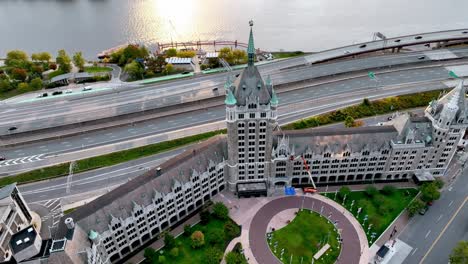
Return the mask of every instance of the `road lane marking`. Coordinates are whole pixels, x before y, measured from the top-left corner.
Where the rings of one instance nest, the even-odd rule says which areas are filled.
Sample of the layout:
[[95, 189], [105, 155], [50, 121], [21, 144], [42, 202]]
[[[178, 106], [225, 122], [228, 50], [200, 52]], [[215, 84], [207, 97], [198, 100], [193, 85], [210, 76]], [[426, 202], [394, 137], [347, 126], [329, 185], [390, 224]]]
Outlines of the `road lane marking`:
[[430, 230], [426, 233], [425, 238], [426, 240], [427, 238], [431, 232], [431, 230]]
[[442, 213], [436, 221], [437, 224], [441, 219], [443, 217]]
[[440, 232], [435, 241], [434, 241], [429, 249], [423, 257], [419, 263], [420, 264], [422, 264], [425, 259], [429, 254], [432, 250], [435, 245], [444, 233], [448, 227], [452, 222], [454, 218], [458, 215], [459, 211], [463, 208], [465, 204], [468, 200], [468, 196], [466, 196], [464, 201], [460, 206], [455, 213], [450, 219], [441, 232]]
[[415, 248], [412, 254], [410, 255], [413, 256], [418, 249], [419, 248]]
[[449, 204], [448, 206], [450, 207], [453, 203], [453, 199]]

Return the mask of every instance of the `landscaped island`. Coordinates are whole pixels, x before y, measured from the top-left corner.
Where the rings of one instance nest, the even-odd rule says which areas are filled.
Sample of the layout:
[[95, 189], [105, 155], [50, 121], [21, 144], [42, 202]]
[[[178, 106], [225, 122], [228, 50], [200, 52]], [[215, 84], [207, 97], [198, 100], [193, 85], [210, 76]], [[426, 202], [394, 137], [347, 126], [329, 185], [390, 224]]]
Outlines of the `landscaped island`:
[[313, 263], [320, 264], [331, 264], [335, 262], [340, 252], [340, 245], [338, 241], [339, 235], [335, 227], [327, 218], [309, 210], [303, 210], [298, 212], [295, 218], [286, 226], [269, 234], [268, 243], [273, 254], [284, 263], [312, 263], [313, 256], [324, 247], [329, 248]]

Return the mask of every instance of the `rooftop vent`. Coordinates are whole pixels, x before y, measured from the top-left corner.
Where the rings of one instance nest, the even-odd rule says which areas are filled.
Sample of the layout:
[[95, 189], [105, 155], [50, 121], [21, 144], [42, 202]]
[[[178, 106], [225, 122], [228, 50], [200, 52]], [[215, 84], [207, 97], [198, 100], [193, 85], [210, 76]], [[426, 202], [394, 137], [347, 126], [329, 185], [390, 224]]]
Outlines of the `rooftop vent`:
[[29, 232], [32, 232], [33, 230], [33, 228], [31, 227], [30, 228], [29, 227], [27, 231]]
[[30, 241], [30, 238], [28, 237], [27, 236], [24, 240], [25, 243]]
[[16, 240], [16, 245], [18, 245], [22, 244], [22, 240], [18, 240], [17, 242]]

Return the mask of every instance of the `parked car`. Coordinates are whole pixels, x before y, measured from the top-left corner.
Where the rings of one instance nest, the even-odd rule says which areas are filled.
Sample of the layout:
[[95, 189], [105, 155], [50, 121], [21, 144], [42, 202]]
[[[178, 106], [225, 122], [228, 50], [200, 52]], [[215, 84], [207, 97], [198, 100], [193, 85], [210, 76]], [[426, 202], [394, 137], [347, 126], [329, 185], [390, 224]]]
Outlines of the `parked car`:
[[73, 92], [71, 89], [69, 89], [64, 92], [67, 94], [69, 94]]
[[365, 44], [361, 44], [363, 45], [359, 46], [359, 48], [364, 48], [368, 46]]
[[85, 87], [81, 90], [84, 91], [88, 91], [92, 90], [92, 87], [86, 86], [88, 87]]
[[8, 129], [9, 131], [13, 131], [17, 129], [17, 127], [13, 126]]
[[426, 58], [425, 56], [422, 56], [418, 57], [418, 60], [422, 60]]
[[181, 73], [183, 74], [183, 75], [191, 73], [189, 71], [185, 71]]
[[52, 92], [52, 94], [53, 96], [63, 94], [63, 91], [56, 91]]
[[426, 205], [426, 206], [419, 211], [420, 216], [421, 215], [425, 215], [426, 211], [427, 212], [429, 208], [430, 207]]
[[312, 187], [305, 187], [304, 189], [303, 187], [303, 192], [306, 193], [316, 193], [317, 191], [318, 190]]
[[350, 54], [350, 51], [349, 50], [345, 50], [344, 53], [345, 54]]
[[390, 121], [394, 118], [391, 116], [390, 116], [386, 119], [389, 121]]
[[427, 202], [428, 207], [429, 206], [432, 206], [433, 205], [433, 201], [431, 201]]
[[7, 159], [3, 156], [0, 156], [0, 161], [3, 161]]

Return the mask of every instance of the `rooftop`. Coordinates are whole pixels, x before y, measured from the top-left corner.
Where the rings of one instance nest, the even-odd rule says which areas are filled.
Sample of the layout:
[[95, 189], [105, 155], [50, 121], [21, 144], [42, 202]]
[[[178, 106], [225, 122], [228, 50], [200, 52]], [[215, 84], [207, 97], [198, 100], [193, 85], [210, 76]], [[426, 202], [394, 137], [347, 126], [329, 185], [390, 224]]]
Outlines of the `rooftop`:
[[12, 235], [10, 242], [10, 245], [14, 253], [17, 253], [27, 248], [33, 244], [37, 235], [38, 235], [36, 231], [33, 227], [34, 226], [29, 226], [24, 229], [23, 229]]

